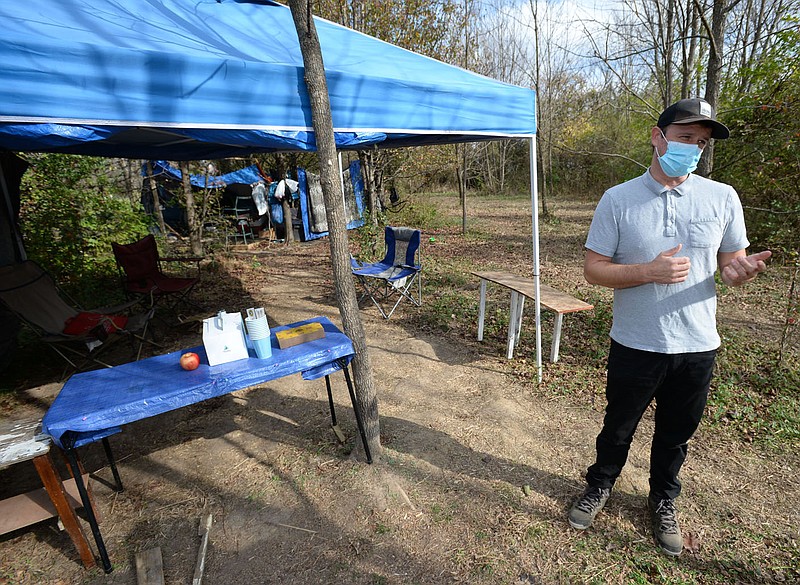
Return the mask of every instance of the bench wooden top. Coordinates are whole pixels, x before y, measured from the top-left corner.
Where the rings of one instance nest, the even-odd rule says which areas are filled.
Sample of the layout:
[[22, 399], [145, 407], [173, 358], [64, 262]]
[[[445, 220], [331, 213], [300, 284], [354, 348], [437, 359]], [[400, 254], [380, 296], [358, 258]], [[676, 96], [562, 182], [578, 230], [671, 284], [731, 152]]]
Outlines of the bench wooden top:
[[[540, 282], [541, 301], [542, 305], [558, 313], [567, 313], [593, 309], [593, 305], [587, 303], [568, 294], [555, 289]], [[531, 279], [504, 272], [470, 272], [474, 275], [484, 280], [490, 281], [516, 291], [530, 298], [535, 300], [535, 282]]]
[[32, 420], [0, 420], [0, 469], [4, 468], [19, 462], [32, 459], [49, 451], [51, 443], [49, 437], [36, 435], [40, 424], [40, 419]]

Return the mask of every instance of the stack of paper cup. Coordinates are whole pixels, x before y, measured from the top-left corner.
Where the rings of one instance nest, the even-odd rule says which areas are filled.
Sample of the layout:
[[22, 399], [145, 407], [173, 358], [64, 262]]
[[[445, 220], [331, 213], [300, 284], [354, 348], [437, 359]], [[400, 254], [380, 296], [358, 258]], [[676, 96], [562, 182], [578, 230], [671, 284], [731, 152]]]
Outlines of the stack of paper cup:
[[245, 320], [248, 334], [258, 358], [264, 359], [271, 357], [272, 353], [270, 338], [270, 332], [264, 309], [262, 308], [249, 308], [247, 311], [247, 316]]

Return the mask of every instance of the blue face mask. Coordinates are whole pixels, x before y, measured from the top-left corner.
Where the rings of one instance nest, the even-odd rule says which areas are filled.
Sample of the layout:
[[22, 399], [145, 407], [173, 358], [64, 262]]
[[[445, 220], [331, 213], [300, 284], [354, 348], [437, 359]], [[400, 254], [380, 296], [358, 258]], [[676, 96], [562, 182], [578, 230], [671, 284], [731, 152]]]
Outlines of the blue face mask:
[[658, 157], [659, 163], [663, 172], [670, 177], [681, 177], [687, 175], [696, 169], [702, 154], [702, 150], [697, 145], [671, 141], [667, 141], [662, 132], [662, 136], [667, 143], [667, 149], [664, 155]]

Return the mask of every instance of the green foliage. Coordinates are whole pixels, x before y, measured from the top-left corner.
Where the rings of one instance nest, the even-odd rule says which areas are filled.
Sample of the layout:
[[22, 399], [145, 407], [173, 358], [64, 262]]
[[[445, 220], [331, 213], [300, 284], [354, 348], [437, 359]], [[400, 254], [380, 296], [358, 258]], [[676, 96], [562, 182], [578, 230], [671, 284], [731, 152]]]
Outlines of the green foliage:
[[128, 198], [116, 191], [107, 173], [107, 160], [98, 158], [55, 154], [38, 154], [27, 156], [30, 166], [23, 178], [21, 197], [20, 224], [28, 256], [42, 265], [60, 281], [68, 284], [82, 282], [80, 288], [87, 298], [92, 298], [91, 284], [97, 275], [115, 275], [114, 261], [110, 245], [111, 241], [128, 241], [140, 237], [147, 230], [147, 220], [141, 211], [132, 208]]
[[440, 226], [442, 220], [438, 215], [437, 207], [422, 196], [418, 196], [409, 200], [409, 203], [399, 211], [388, 216], [386, 219], [391, 222], [390, 225], [401, 225], [416, 228], [422, 230], [434, 228]]
[[797, 411], [797, 405], [800, 400], [800, 364], [796, 355], [788, 357], [783, 365], [776, 364], [773, 356], [774, 348], [768, 343], [758, 343], [745, 334], [721, 328], [723, 342], [718, 355], [717, 370], [709, 398], [708, 417], [712, 423], [723, 425], [737, 432], [747, 440], [754, 440], [776, 446], [800, 440], [800, 418]]
[[800, 31], [796, 27], [780, 33], [769, 55], [763, 59], [758, 69], [750, 72], [753, 82], [753, 90], [745, 94], [737, 95], [728, 108], [731, 113], [724, 119], [732, 132], [731, 138], [718, 144], [715, 150], [714, 177], [735, 186], [740, 194], [746, 213], [750, 240], [756, 248], [768, 248], [780, 254], [800, 250], [800, 193], [797, 189], [797, 181], [800, 174], [800, 88]]
[[[656, 123], [654, 119], [639, 112], [639, 104], [631, 102], [630, 96], [602, 95], [613, 91], [605, 87], [602, 93], [589, 91], [569, 106], [574, 111], [570, 116], [554, 152], [552, 172], [553, 187], [556, 193], [580, 194], [590, 199], [597, 200], [605, 189], [641, 174], [649, 164], [651, 156], [649, 137], [650, 128]], [[540, 150], [548, 146], [543, 143]]]
[[451, 62], [458, 57], [458, 51], [462, 44], [460, 20], [463, 16], [458, 6], [450, 0], [384, 0], [380, 2], [361, 2], [353, 3], [340, 0], [319, 0], [313, 5], [315, 14], [407, 49], [447, 62]]
[[390, 213], [379, 213], [377, 220], [377, 225], [373, 225], [371, 217], [367, 215], [363, 226], [350, 233], [350, 239], [356, 251], [354, 255], [362, 262], [373, 262], [382, 258], [385, 252], [384, 237], [384, 229], [386, 225], [411, 227], [422, 230], [424, 239], [424, 231], [442, 224], [435, 205], [421, 198], [417, 198], [408, 202], [399, 211]]

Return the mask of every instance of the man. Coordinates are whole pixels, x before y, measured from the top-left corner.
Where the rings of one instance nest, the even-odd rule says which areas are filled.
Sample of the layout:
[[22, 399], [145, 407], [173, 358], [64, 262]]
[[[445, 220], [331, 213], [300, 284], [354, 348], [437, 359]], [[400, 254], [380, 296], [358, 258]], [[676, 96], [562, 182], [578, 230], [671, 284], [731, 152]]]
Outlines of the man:
[[747, 241], [741, 204], [733, 187], [692, 174], [709, 139], [727, 139], [730, 131], [716, 119], [710, 104], [700, 99], [683, 99], [665, 109], [651, 131], [652, 163], [644, 175], [607, 190], [598, 205], [587, 238], [584, 272], [587, 282], [615, 289], [606, 393], [607, 406], [602, 430], [596, 439], [596, 460], [586, 473], [587, 488], [569, 511], [569, 523], [576, 529], [587, 529], [606, 502], [627, 459], [629, 447], [639, 421], [652, 400], [656, 401], [655, 428], [651, 450], [648, 504], [655, 540], [662, 551], [675, 557], [681, 553], [683, 544], [674, 503], [681, 490], [678, 474], [687, 454], [687, 443], [698, 426], [705, 406], [720, 338], [716, 330], [716, 269], [725, 285], [738, 286], [754, 279], [764, 269], [771, 252], [746, 255]]

